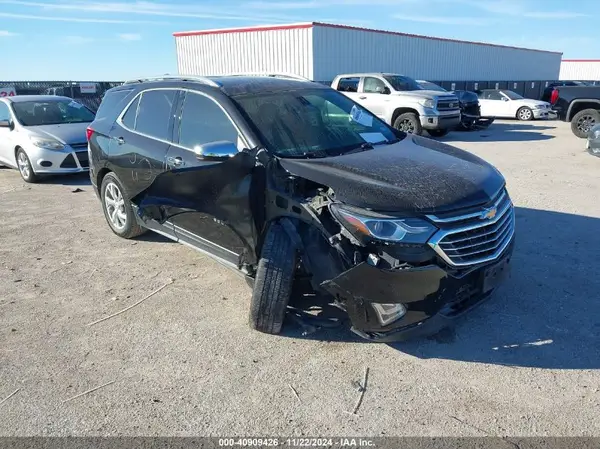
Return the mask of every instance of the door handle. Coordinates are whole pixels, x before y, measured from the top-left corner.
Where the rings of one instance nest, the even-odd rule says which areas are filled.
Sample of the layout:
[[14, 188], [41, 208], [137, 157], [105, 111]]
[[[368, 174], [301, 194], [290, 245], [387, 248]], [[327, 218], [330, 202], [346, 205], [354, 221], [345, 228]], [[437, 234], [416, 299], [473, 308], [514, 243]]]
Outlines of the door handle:
[[125, 143], [125, 139], [122, 137], [117, 138], [116, 140], [119, 145], [123, 145]]
[[359, 99], [363, 99], [363, 100], [368, 98], [365, 96], [359, 96]]
[[184, 162], [182, 158], [178, 156], [179, 157], [171, 157], [167, 158], [168, 163], [176, 167], [184, 165]]

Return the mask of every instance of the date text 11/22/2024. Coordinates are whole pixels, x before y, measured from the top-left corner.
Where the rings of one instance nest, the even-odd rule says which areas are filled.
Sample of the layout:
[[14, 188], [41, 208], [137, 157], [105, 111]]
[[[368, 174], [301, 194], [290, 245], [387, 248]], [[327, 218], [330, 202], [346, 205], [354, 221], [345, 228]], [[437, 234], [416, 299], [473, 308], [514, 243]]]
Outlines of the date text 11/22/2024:
[[374, 448], [375, 444], [373, 440], [362, 438], [220, 438], [218, 441], [219, 446], [225, 448], [248, 447], [285, 447], [292, 448], [323, 447], [328, 448], [337, 447], [355, 448], [364, 447], [369, 447]]

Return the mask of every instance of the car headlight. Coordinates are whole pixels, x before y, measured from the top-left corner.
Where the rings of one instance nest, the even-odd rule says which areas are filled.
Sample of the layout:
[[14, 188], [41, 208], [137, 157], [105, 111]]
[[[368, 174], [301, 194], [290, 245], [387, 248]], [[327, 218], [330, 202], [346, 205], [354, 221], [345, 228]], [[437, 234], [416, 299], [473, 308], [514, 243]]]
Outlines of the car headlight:
[[422, 106], [426, 108], [435, 108], [436, 104], [435, 100], [429, 99], [423, 99], [425, 100], [420, 100], [419, 103]]
[[52, 150], [63, 150], [65, 146], [57, 140], [37, 137], [32, 136], [30, 139], [33, 144], [37, 147]]
[[381, 325], [386, 326], [393, 322], [398, 320], [404, 316], [407, 311], [404, 305], [400, 303], [389, 304], [371, 303], [373, 308]]
[[334, 204], [330, 206], [333, 214], [352, 235], [361, 241], [370, 240], [378, 240], [390, 242], [399, 242], [411, 244], [425, 244], [437, 229], [430, 223], [422, 219], [410, 217], [406, 218], [400, 218], [387, 216], [366, 211], [357, 211]]

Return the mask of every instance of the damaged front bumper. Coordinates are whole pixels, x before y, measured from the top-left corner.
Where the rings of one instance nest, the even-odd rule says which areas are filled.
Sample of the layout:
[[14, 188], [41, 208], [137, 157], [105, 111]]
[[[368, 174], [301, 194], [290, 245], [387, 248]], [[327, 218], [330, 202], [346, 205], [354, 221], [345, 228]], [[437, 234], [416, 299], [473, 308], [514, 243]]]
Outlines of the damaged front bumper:
[[[323, 283], [322, 287], [336, 297], [343, 300], [352, 324], [352, 331], [370, 341], [382, 342], [401, 341], [431, 335], [446, 327], [451, 326], [455, 320], [488, 299], [495, 289], [505, 279], [509, 272], [513, 246], [512, 241], [502, 255], [491, 263], [475, 267], [458, 273], [447, 270], [437, 265], [405, 269], [384, 270], [363, 262], [344, 272], [335, 278]], [[407, 311], [403, 317], [385, 327], [381, 325], [373, 308], [372, 303], [389, 304], [402, 303]]]

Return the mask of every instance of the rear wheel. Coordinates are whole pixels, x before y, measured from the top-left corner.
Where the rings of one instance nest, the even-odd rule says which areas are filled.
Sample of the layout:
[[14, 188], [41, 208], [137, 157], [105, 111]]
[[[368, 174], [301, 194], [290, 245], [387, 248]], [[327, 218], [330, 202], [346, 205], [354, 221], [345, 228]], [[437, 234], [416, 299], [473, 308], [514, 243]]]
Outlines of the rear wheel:
[[517, 112], [517, 118], [522, 121], [529, 121], [533, 119], [533, 113], [530, 107], [521, 107]]
[[39, 176], [35, 174], [29, 159], [27, 155], [23, 149], [19, 148], [16, 154], [17, 165], [23, 180], [28, 183], [35, 183], [39, 180]]
[[593, 109], [586, 109], [581, 111], [574, 115], [571, 121], [571, 127], [572, 131], [577, 137], [582, 138], [586, 138], [588, 134], [592, 127], [600, 122], [600, 111]]
[[422, 135], [422, 127], [419, 118], [416, 113], [408, 112], [400, 115], [396, 118], [393, 124], [393, 127], [400, 131], [405, 132], [411, 134]]
[[103, 179], [101, 187], [101, 192], [102, 206], [107, 222], [114, 233], [123, 238], [130, 239], [138, 236], [147, 231], [143, 228], [136, 221], [131, 202], [125, 195], [122, 185], [116, 175], [109, 173]]
[[281, 225], [273, 224], [269, 229], [265, 239], [257, 269], [250, 309], [249, 323], [250, 327], [261, 332], [272, 334], [280, 333], [285, 316], [287, 306], [291, 296], [297, 259], [296, 250], [290, 238]]
[[426, 131], [430, 134], [431, 137], [439, 138], [443, 137], [448, 134], [449, 130], [445, 129], [440, 129], [436, 130], [430, 130]]

